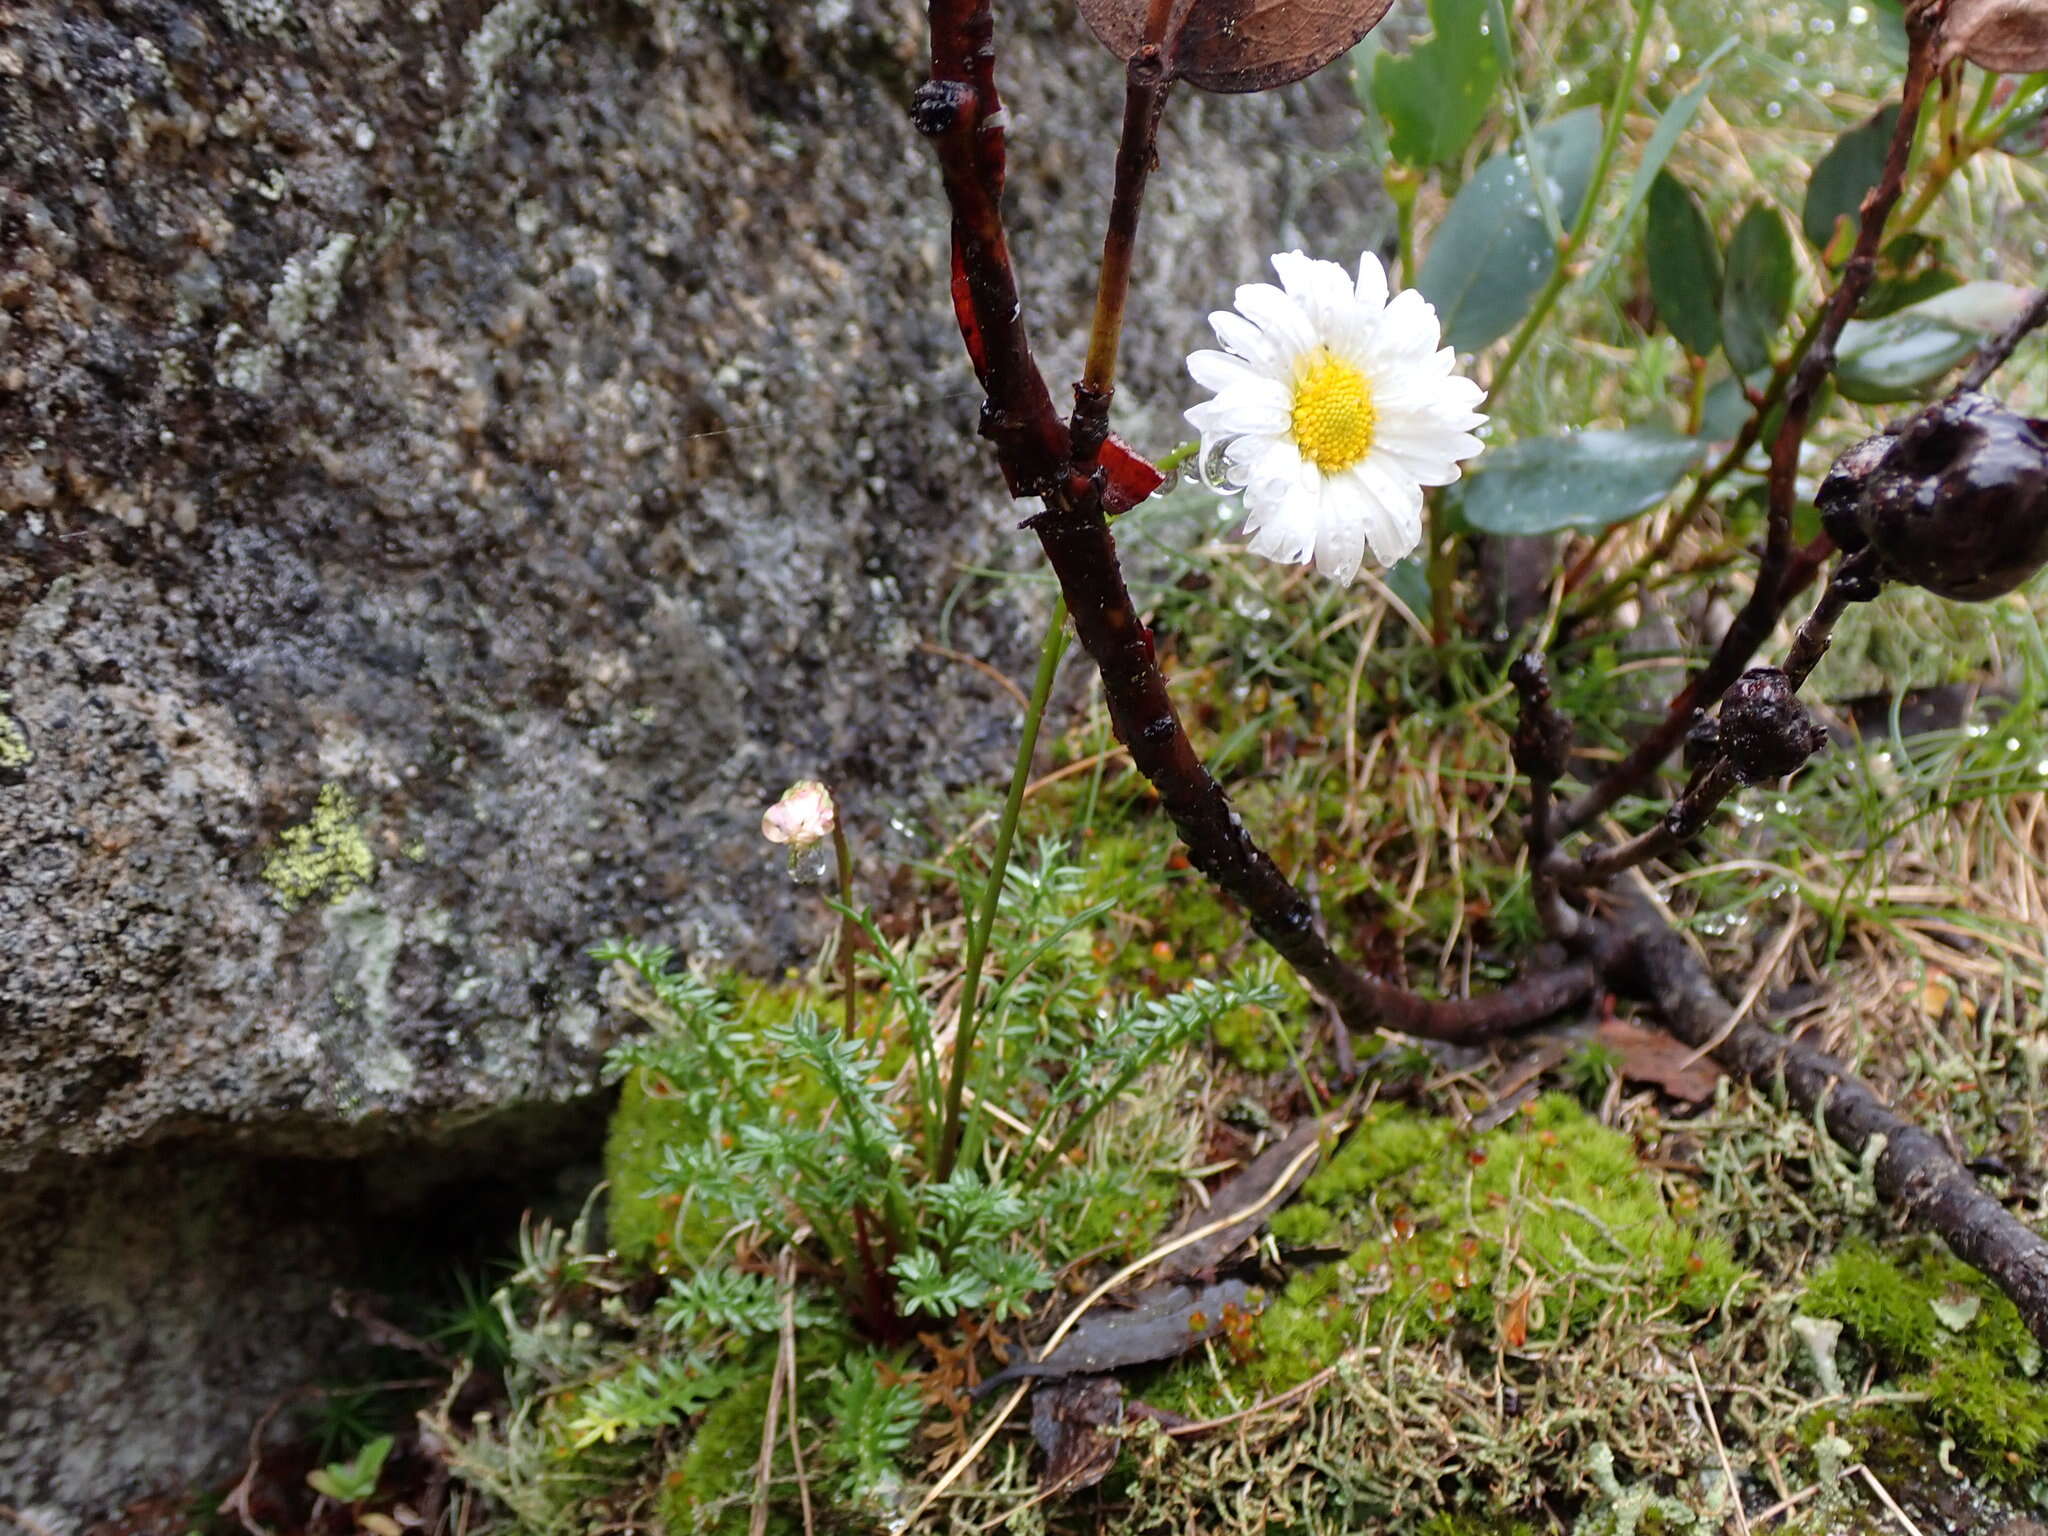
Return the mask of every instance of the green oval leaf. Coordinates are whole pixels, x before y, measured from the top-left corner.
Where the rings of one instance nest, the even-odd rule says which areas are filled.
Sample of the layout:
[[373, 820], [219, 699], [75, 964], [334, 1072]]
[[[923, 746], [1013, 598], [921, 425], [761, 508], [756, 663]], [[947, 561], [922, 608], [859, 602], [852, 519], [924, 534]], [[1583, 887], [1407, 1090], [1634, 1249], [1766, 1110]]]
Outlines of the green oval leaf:
[[1770, 367], [1771, 344], [1790, 310], [1797, 278], [1797, 267], [1790, 233], [1781, 212], [1766, 203], [1755, 203], [1745, 211], [1728, 249], [1721, 312], [1722, 340], [1730, 362], [1739, 374], [1749, 376]]
[[1447, 165], [1457, 162], [1479, 128], [1499, 79], [1498, 57], [1483, 29], [1490, 0], [1430, 0], [1432, 35], [1400, 55], [1382, 52], [1373, 63], [1371, 100], [1389, 126], [1389, 148], [1395, 158], [1415, 167]]
[[1815, 247], [1826, 251], [1835, 238], [1839, 221], [1846, 218], [1853, 224], [1859, 220], [1862, 201], [1880, 179], [1901, 108], [1896, 105], [1886, 107], [1865, 122], [1843, 133], [1812, 169], [1802, 213], [1802, 231]]
[[1645, 236], [1647, 265], [1652, 297], [1665, 326], [1693, 356], [1708, 356], [1720, 345], [1723, 274], [1720, 254], [1709, 225], [1691, 191], [1673, 175], [1661, 171], [1650, 188]]
[[1589, 430], [1556, 437], [1525, 439], [1486, 453], [1462, 498], [1462, 512], [1474, 527], [1495, 534], [1533, 535], [1571, 529], [1594, 533], [1658, 506], [1701, 454], [1700, 441], [1654, 427], [1622, 430]]
[[1533, 135], [1532, 154], [1504, 153], [1487, 160], [1460, 192], [1438, 229], [1415, 284], [1439, 311], [1447, 344], [1461, 351], [1475, 351], [1508, 334], [1522, 318], [1557, 264], [1556, 242], [1540, 206], [1531, 177], [1531, 160], [1548, 179], [1550, 200], [1565, 225], [1574, 221], [1587, 192], [1601, 137], [1599, 109], [1587, 107], [1546, 124]]
[[1999, 282], [1981, 281], [1962, 285], [1877, 320], [1848, 322], [1839, 341], [1835, 381], [1842, 395], [1861, 404], [1887, 404], [1919, 399], [1984, 342], [2014, 320], [2031, 298], [2031, 289]]

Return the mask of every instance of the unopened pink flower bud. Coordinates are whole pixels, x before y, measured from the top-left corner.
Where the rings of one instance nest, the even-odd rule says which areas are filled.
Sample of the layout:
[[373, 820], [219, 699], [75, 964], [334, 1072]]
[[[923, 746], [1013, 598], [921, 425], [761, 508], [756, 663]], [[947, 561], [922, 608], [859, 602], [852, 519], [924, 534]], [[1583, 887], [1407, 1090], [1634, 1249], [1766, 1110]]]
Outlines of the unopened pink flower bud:
[[761, 825], [762, 835], [772, 843], [789, 845], [793, 850], [806, 849], [832, 834], [836, 825], [836, 810], [831, 794], [824, 784], [815, 780], [803, 780], [791, 785], [778, 802], [764, 812]]

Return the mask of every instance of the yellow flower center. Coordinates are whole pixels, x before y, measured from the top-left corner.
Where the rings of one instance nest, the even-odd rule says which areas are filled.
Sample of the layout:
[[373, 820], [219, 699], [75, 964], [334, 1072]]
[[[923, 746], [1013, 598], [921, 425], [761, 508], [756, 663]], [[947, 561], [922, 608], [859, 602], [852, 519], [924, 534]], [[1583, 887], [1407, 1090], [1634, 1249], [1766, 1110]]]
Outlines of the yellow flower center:
[[1291, 428], [1301, 456], [1327, 473], [1346, 470], [1364, 457], [1372, 445], [1376, 418], [1371, 391], [1361, 371], [1320, 349], [1294, 387]]

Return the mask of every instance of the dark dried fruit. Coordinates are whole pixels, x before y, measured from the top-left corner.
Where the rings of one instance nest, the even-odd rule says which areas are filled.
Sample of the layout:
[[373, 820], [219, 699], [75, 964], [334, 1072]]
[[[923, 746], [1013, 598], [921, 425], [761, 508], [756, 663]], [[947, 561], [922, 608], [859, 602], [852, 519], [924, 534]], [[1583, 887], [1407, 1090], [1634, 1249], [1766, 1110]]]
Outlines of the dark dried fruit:
[[1842, 453], [1817, 489], [1815, 503], [1824, 527], [1840, 551], [1853, 554], [1869, 542], [1860, 525], [1859, 508], [1865, 486], [1897, 438], [1888, 432], [1869, 436]]
[[1786, 674], [1778, 668], [1750, 668], [1731, 687], [1722, 702], [1717, 733], [1720, 747], [1741, 783], [1752, 784], [1781, 778], [1796, 771], [1828, 741], [1825, 729], [1815, 722], [1793, 692]]
[[1683, 760], [1688, 770], [1696, 770], [1712, 762], [1721, 755], [1719, 723], [1714, 717], [1701, 714], [1696, 718], [1683, 739]]
[[1970, 602], [1997, 597], [2021, 585], [2048, 562], [2048, 422], [2022, 417], [1984, 394], [1965, 390], [1929, 406], [1896, 431], [1865, 440], [1843, 455], [1815, 498], [1828, 532], [1846, 552], [1873, 545], [1887, 577], [1915, 584], [1944, 597]]

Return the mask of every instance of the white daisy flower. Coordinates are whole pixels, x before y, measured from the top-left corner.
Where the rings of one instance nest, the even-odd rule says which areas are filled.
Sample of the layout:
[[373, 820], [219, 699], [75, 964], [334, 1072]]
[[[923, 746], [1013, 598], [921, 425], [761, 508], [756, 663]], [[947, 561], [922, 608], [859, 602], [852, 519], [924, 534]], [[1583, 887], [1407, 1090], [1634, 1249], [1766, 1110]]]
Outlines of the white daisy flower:
[[1216, 397], [1185, 412], [1202, 437], [1201, 467], [1208, 484], [1213, 454], [1222, 449], [1221, 490], [1243, 493], [1250, 551], [1283, 563], [1314, 561], [1319, 572], [1348, 585], [1368, 552], [1387, 567], [1415, 551], [1422, 539], [1422, 487], [1452, 483], [1483, 444], [1471, 433], [1487, 419], [1475, 410], [1485, 396], [1476, 383], [1453, 374], [1454, 352], [1439, 346], [1440, 328], [1434, 308], [1412, 289], [1389, 298], [1386, 274], [1376, 256], [1363, 254], [1355, 284], [1343, 267], [1294, 251], [1271, 258], [1283, 287], [1255, 283], [1237, 288], [1234, 312], [1218, 311], [1209, 319], [1226, 351], [1198, 350], [1187, 359], [1190, 373]]

